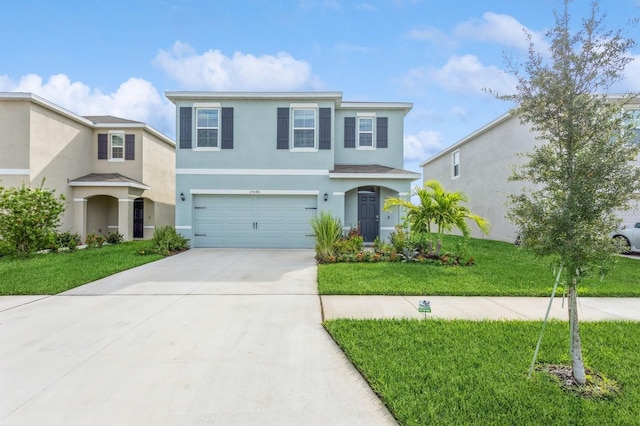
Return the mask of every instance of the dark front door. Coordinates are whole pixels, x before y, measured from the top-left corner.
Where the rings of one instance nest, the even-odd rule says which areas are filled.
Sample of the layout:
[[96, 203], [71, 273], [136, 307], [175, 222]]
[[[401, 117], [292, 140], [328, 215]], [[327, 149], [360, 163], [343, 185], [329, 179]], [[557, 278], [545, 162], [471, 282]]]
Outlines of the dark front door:
[[358, 218], [361, 233], [365, 242], [372, 243], [379, 234], [379, 194], [375, 193], [359, 193]]
[[144, 238], [144, 201], [142, 198], [134, 199], [133, 225], [133, 238]]

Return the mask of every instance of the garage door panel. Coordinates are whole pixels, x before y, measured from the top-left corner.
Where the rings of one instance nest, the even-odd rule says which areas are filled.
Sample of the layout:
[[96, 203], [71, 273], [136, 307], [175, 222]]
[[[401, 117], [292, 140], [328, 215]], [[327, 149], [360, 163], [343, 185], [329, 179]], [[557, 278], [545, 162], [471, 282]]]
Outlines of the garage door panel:
[[279, 196], [215, 195], [195, 196], [194, 204], [195, 208], [194, 219], [195, 226], [194, 239], [194, 247], [245, 247], [268, 248], [313, 248], [314, 242], [311, 220], [316, 212], [316, 196]]

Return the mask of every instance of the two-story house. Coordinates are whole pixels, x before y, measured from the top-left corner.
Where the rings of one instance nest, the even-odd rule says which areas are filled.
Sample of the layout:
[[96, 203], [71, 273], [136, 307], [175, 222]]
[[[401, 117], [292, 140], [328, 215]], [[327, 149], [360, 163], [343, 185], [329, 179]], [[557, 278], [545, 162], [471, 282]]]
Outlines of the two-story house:
[[[470, 134], [422, 163], [424, 182], [433, 179], [439, 180], [448, 191], [463, 191], [469, 198], [467, 205], [472, 212], [488, 219], [491, 227], [488, 235], [484, 235], [476, 227], [472, 228], [472, 235], [477, 238], [485, 238], [509, 242], [514, 242], [518, 235], [518, 229], [506, 216], [508, 207], [507, 203], [509, 194], [518, 194], [523, 189], [533, 187], [530, 182], [509, 181], [513, 168], [523, 164], [528, 160], [522, 155], [529, 152], [544, 142], [537, 139], [538, 134], [532, 131], [529, 126], [521, 124], [519, 118], [507, 112], [495, 120]], [[640, 204], [635, 204], [639, 206], [629, 211], [617, 212], [622, 222], [640, 222]], [[634, 161], [640, 166], [640, 157]], [[632, 105], [631, 108], [640, 108], [640, 105]]]
[[67, 204], [60, 229], [79, 233], [83, 239], [88, 233], [105, 234], [118, 231], [127, 240], [138, 238], [151, 238], [155, 225], [174, 225], [175, 177], [175, 142], [144, 123], [108, 116], [80, 116], [31, 93], [0, 93], [0, 146], [3, 153], [0, 157], [0, 185], [5, 187], [25, 184], [35, 186], [43, 185], [65, 196]]
[[403, 138], [404, 118], [413, 106], [409, 103], [387, 102], [343, 102], [341, 92], [289, 93], [166, 92], [166, 96], [176, 105], [177, 135], [176, 168], [176, 229], [190, 239], [193, 247], [235, 247], [312, 248], [315, 242], [310, 220], [319, 212], [326, 211], [340, 219], [346, 229], [359, 227], [365, 241], [372, 242], [377, 236], [385, 240], [401, 220], [400, 211], [383, 212], [381, 208], [386, 197], [410, 197], [410, 182], [420, 178], [419, 174], [403, 170]]

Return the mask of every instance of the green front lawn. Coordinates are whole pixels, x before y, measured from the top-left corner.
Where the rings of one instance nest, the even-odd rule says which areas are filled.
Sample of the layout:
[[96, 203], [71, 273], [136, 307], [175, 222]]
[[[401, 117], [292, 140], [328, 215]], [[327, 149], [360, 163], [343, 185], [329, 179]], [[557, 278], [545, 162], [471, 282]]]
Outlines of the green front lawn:
[[[381, 398], [401, 425], [574, 425], [637, 425], [640, 418], [640, 375], [636, 373], [640, 360], [640, 322], [618, 322], [581, 323], [585, 365], [620, 384], [621, 393], [610, 399], [588, 399], [562, 390], [551, 375], [536, 371], [529, 382], [526, 377], [542, 322], [505, 321], [383, 320], [340, 320], [325, 321], [325, 327]], [[568, 363], [568, 326], [566, 322], [549, 322], [538, 359], [541, 363]]]
[[[471, 239], [469, 243], [469, 250], [475, 261], [475, 266], [439, 266], [428, 264], [406, 263], [344, 263], [319, 265], [318, 276], [320, 294], [387, 295], [447, 295], [470, 296], [475, 295], [498, 296], [550, 296], [555, 278], [549, 261], [538, 258], [520, 248], [508, 243], [487, 240]], [[579, 294], [585, 296], [640, 297], [640, 260], [619, 257], [612, 271], [602, 281], [596, 276], [586, 279], [579, 289]], [[458, 237], [446, 237], [445, 248], [454, 247]]]
[[149, 241], [134, 241], [115, 245], [109, 245], [99, 249], [88, 249], [66, 252], [35, 255], [29, 258], [23, 259], [0, 258], [0, 295], [23, 295], [56, 294], [95, 280], [159, 259], [163, 256], [153, 254], [147, 255], [140, 255], [138, 251], [149, 246]]

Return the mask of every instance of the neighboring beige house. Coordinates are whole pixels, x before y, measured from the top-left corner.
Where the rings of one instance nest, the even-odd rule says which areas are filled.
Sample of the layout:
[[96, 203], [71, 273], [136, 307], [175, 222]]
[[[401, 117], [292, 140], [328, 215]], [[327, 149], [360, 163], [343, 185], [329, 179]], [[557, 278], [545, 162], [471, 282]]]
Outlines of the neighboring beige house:
[[88, 233], [105, 234], [118, 231], [127, 240], [138, 238], [150, 238], [156, 225], [173, 225], [175, 213], [175, 142], [144, 123], [108, 116], [80, 116], [31, 93], [0, 93], [0, 146], [3, 153], [0, 157], [0, 186], [19, 186], [24, 182], [32, 186], [39, 186], [45, 178], [44, 187], [53, 189], [66, 197], [67, 207], [63, 216], [60, 230], [76, 232], [84, 239]]
[[[524, 163], [527, 159], [520, 155], [529, 152], [542, 142], [535, 139], [536, 134], [527, 127], [521, 124], [518, 118], [507, 113], [420, 164], [423, 169], [423, 178], [425, 182], [431, 179], [439, 180], [447, 191], [463, 191], [470, 199], [466, 205], [472, 212], [488, 219], [491, 227], [488, 235], [483, 234], [472, 225], [472, 237], [514, 242], [518, 232], [515, 226], [505, 217], [507, 212], [507, 195], [520, 193], [523, 188], [531, 187], [529, 183], [508, 181], [513, 167]], [[640, 211], [636, 209], [632, 211], [618, 213], [623, 222], [640, 222]], [[640, 159], [635, 160], [640, 166]]]

